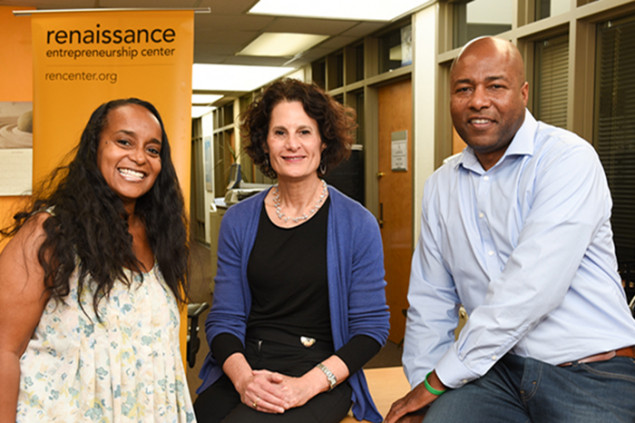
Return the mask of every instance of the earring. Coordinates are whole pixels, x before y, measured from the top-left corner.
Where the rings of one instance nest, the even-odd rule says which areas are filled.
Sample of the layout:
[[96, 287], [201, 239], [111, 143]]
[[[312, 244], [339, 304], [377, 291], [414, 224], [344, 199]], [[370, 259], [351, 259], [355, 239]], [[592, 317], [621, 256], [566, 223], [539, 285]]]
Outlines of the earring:
[[325, 163], [322, 160], [319, 166], [319, 172], [324, 176], [326, 173], [327, 168]]

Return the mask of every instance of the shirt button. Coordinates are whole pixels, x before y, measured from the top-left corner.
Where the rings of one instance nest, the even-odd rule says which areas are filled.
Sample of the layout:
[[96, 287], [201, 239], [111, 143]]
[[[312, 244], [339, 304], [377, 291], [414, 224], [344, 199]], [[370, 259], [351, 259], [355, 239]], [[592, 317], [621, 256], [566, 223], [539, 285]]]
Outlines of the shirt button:
[[480, 212], [482, 213], [479, 213], [478, 217], [481, 218], [485, 217], [484, 216], [484, 213]]
[[483, 181], [489, 181], [489, 176], [485, 175], [483, 179], [485, 180]]
[[495, 361], [495, 359], [496, 361], [498, 357], [496, 355], [492, 355], [491, 359]]
[[494, 255], [494, 251], [490, 250], [490, 252], [489, 250], [487, 254], [490, 256], [493, 256]]

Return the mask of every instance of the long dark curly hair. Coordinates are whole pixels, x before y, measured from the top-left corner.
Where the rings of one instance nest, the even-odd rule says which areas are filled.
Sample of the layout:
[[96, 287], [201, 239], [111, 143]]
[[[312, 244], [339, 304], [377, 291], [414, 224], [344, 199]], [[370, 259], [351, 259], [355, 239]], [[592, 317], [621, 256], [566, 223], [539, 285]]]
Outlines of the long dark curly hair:
[[94, 309], [96, 314], [99, 301], [109, 295], [115, 281], [130, 283], [125, 273], [125, 268], [141, 273], [142, 266], [132, 251], [132, 237], [128, 231], [127, 217], [122, 200], [108, 186], [98, 167], [97, 154], [101, 134], [107, 122], [109, 112], [119, 107], [132, 104], [142, 106], [153, 114], [159, 122], [162, 134], [162, 147], [160, 151], [161, 170], [152, 188], [136, 201], [135, 213], [144, 222], [151, 248], [164, 279], [178, 301], [184, 302], [187, 294], [186, 285], [189, 248], [187, 241], [184, 202], [170, 154], [170, 148], [162, 120], [157, 110], [151, 103], [135, 98], [112, 100], [99, 106], [92, 114], [81, 136], [79, 145], [71, 152], [74, 156], [70, 163], [56, 168], [48, 179], [37, 189], [29, 206], [15, 215], [13, 225], [3, 230], [2, 234], [8, 236], [15, 234], [34, 214], [47, 209], [52, 210], [51, 215], [43, 224], [46, 237], [38, 252], [39, 262], [43, 269], [45, 286], [52, 299], [63, 301], [70, 291], [69, 278], [78, 267], [78, 294], [88, 288], [88, 275], [94, 282]]
[[342, 105], [316, 85], [305, 83], [296, 79], [287, 78], [274, 82], [266, 87], [262, 93], [248, 108], [243, 115], [243, 120], [241, 126], [246, 152], [264, 175], [274, 179], [278, 176], [271, 166], [265, 149], [272, 110], [279, 103], [283, 101], [299, 101], [303, 106], [305, 113], [317, 122], [321, 139], [326, 146], [321, 156], [321, 166], [327, 170], [323, 173], [318, 169], [318, 176], [322, 176], [350, 156], [351, 147], [354, 142], [354, 132], [357, 126], [356, 121], [356, 114], [354, 109]]

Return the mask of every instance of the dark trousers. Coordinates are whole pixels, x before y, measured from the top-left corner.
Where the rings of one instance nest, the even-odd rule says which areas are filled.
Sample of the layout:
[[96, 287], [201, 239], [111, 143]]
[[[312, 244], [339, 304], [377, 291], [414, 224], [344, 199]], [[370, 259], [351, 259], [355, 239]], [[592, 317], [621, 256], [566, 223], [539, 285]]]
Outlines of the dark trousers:
[[[240, 397], [229, 378], [224, 375], [200, 395], [193, 404], [198, 423], [288, 423], [331, 423], [337, 423], [346, 416], [350, 408], [352, 389], [346, 382], [337, 386], [334, 390], [317, 395], [301, 407], [291, 409], [282, 414], [273, 414], [261, 412], [242, 404]], [[264, 369], [278, 372], [286, 375], [298, 377], [332, 354], [332, 349], [320, 348], [319, 342], [309, 348], [304, 347], [299, 343], [295, 345], [257, 339], [248, 339], [245, 353], [247, 360], [253, 369]]]

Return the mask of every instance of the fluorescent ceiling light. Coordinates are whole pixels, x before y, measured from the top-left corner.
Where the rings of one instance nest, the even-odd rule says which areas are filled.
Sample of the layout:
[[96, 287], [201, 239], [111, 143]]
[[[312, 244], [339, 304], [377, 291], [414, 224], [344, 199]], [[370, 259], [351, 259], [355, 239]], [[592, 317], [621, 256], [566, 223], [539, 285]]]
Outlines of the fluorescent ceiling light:
[[191, 111], [191, 117], [194, 118], [198, 118], [209, 112], [213, 111], [215, 109], [214, 107], [204, 106], [192, 106]]
[[230, 91], [245, 92], [253, 91], [274, 80], [296, 69], [292, 67], [254, 66], [228, 65], [213, 64], [193, 64], [192, 87], [193, 90], [226, 92]]
[[257, 14], [291, 16], [318, 18], [341, 19], [376, 21], [390, 21], [430, 1], [428, 0], [327, 0], [309, 1], [287, 0], [261, 0], [250, 9], [249, 13]]
[[279, 33], [265, 32], [255, 39], [236, 55], [261, 56], [286, 57], [292, 57], [301, 52], [307, 50], [328, 38], [328, 36], [323, 35], [292, 33]]
[[193, 94], [192, 97], [192, 104], [197, 105], [208, 105], [213, 103], [223, 97], [223, 95], [201, 94]]

